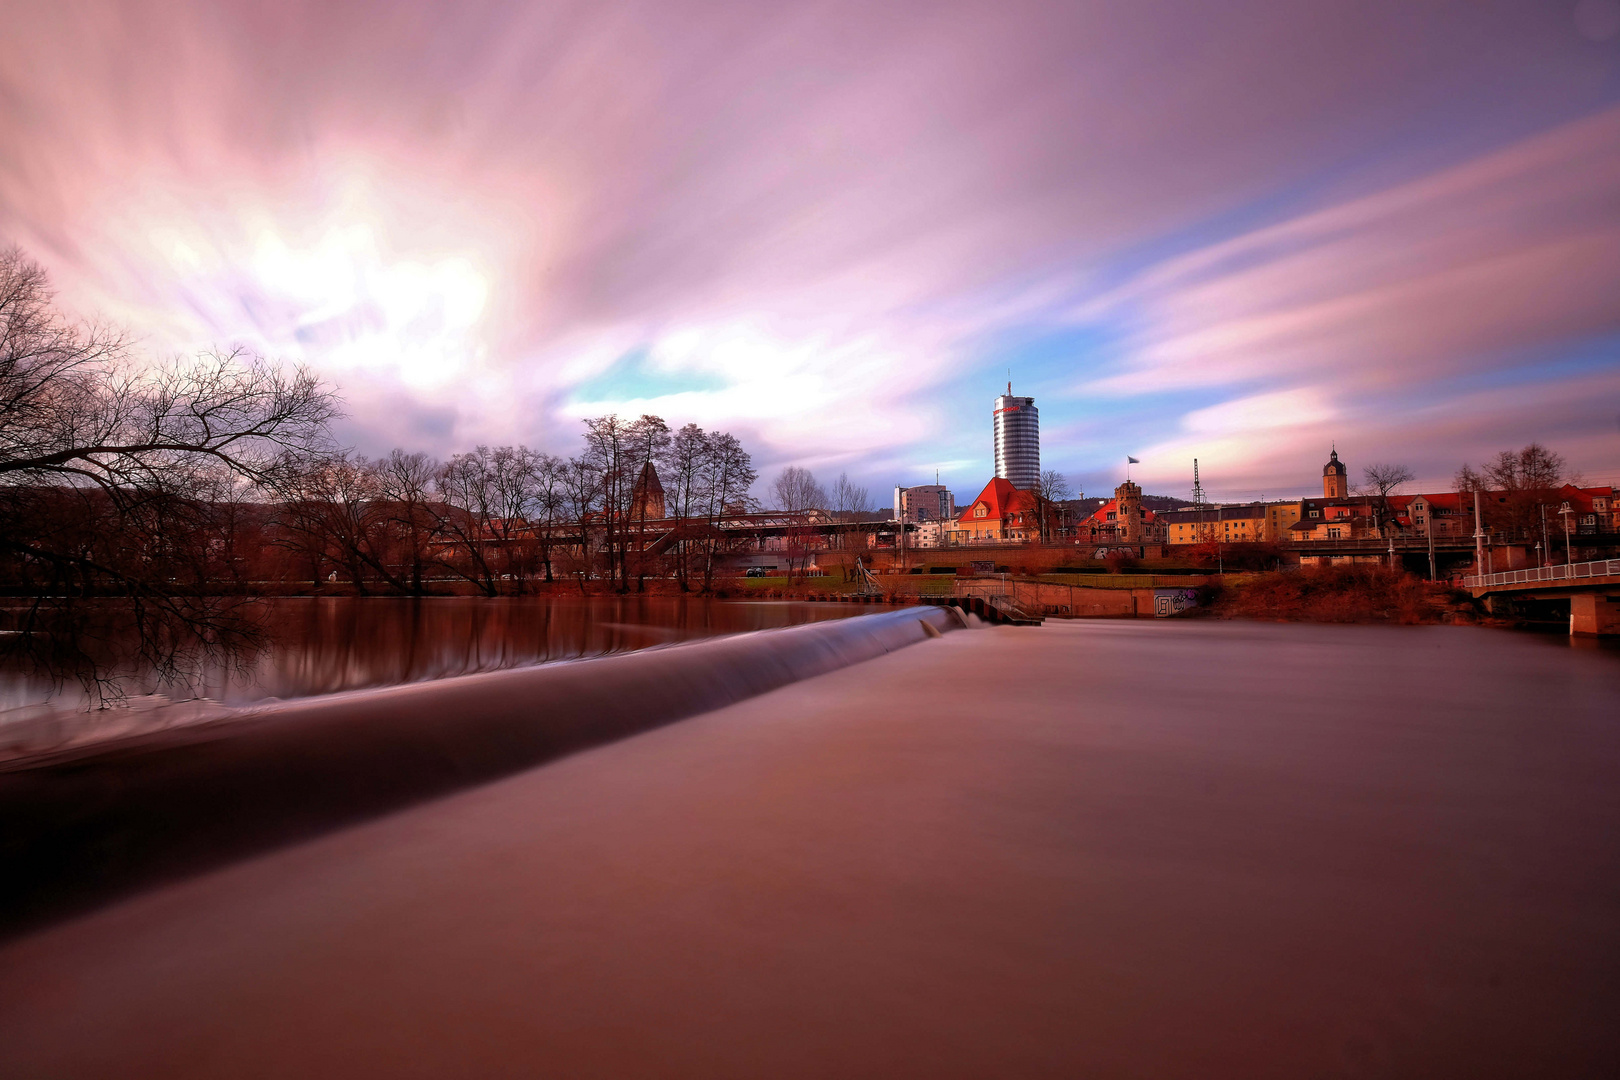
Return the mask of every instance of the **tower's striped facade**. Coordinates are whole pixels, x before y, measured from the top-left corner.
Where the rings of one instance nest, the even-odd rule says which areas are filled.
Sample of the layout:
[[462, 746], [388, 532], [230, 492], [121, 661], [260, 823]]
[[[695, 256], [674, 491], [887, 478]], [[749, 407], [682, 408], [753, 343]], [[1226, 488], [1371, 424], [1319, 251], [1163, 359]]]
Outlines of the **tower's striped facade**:
[[996, 398], [994, 411], [995, 475], [1007, 479], [1019, 490], [1038, 490], [1040, 478], [1039, 416], [1033, 398], [1011, 396], [1009, 383], [1008, 394]]

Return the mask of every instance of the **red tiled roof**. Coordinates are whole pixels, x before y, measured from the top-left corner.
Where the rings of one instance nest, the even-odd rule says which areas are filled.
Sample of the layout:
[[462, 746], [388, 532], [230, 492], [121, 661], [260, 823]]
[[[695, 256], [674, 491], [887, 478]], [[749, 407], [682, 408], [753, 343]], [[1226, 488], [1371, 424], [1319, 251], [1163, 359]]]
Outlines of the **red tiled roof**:
[[[1107, 519], [1107, 512], [1113, 512], [1117, 514], [1117, 499], [1110, 499], [1099, 507], [1093, 514], [1078, 524], [1084, 525], [1090, 523], [1101, 525], [1110, 524]], [[1150, 523], [1157, 520], [1157, 515], [1153, 510], [1144, 509], [1142, 519], [1144, 523]]]
[[1562, 486], [1555, 496], [1561, 501], [1568, 501], [1573, 511], [1584, 514], [1594, 513], [1593, 498], [1599, 496], [1613, 497], [1613, 488], [1608, 486], [1583, 488], [1567, 484]]
[[[1553, 498], [1558, 501], [1570, 500], [1572, 510], [1591, 513], [1593, 496], [1604, 496], [1613, 497], [1613, 487], [1604, 486], [1584, 488], [1566, 484], [1553, 493]], [[1467, 493], [1443, 492], [1439, 493], [1423, 493], [1421, 497], [1433, 507], [1447, 511], [1472, 512], [1472, 500]], [[1485, 492], [1485, 505], [1489, 506], [1493, 500], [1500, 501], [1507, 492], [1491, 490]], [[1417, 496], [1407, 497], [1407, 504]]]
[[[1006, 479], [997, 476], [989, 482], [976, 498], [966, 505], [956, 520], [963, 525], [981, 521], [999, 521], [1011, 515], [1036, 510], [1037, 502], [1035, 493], [1017, 489]], [[988, 513], [982, 518], [975, 515], [975, 508], [982, 503], [986, 504]]]
[[1424, 493], [1420, 497], [1433, 507], [1443, 510], [1460, 512], [1464, 508], [1462, 494], [1455, 492], [1446, 492], [1444, 493]]

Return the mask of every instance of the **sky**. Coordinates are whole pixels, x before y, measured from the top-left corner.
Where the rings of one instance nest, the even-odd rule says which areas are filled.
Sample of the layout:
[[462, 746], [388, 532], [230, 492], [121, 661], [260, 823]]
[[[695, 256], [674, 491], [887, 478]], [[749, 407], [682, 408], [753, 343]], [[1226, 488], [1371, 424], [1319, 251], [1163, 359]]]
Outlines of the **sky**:
[[1186, 495], [1194, 457], [1217, 499], [1317, 492], [1330, 445], [1351, 465], [1405, 463], [1423, 490], [1446, 490], [1458, 465], [1536, 440], [1562, 453], [1589, 482], [1620, 482], [1620, 0], [1054, 3], [483, 2], [298, 0], [140, 3], [0, 0], [0, 243], [15, 243], [49, 269], [65, 308], [126, 326], [153, 360], [231, 346], [321, 371], [347, 403], [339, 436], [367, 454], [402, 446], [444, 454], [507, 441], [573, 453], [585, 416], [647, 413], [737, 433], [767, 480], [789, 463], [866, 483], [882, 506], [892, 485], [944, 481], [965, 501], [992, 475], [991, 401], [1008, 383], [1041, 409], [1043, 463], [1093, 495], [1121, 481], [1127, 454], [1147, 491]]

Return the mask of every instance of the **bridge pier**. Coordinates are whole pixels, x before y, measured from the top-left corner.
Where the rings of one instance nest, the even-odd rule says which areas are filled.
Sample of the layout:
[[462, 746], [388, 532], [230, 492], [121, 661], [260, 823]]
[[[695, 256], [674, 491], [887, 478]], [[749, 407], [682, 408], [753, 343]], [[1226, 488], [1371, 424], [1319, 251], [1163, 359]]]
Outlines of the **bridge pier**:
[[1577, 636], [1620, 635], [1620, 598], [1591, 593], [1583, 593], [1570, 596], [1570, 635]]

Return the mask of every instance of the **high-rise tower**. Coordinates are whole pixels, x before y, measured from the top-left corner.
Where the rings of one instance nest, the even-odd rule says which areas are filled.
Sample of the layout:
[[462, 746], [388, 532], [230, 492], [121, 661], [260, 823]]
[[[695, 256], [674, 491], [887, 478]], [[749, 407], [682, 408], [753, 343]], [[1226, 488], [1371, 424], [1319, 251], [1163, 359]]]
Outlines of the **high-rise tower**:
[[1040, 479], [1039, 421], [1033, 398], [1012, 396], [1009, 381], [1007, 394], [996, 398], [994, 411], [995, 475], [1011, 482], [1016, 489], [1038, 491]]

